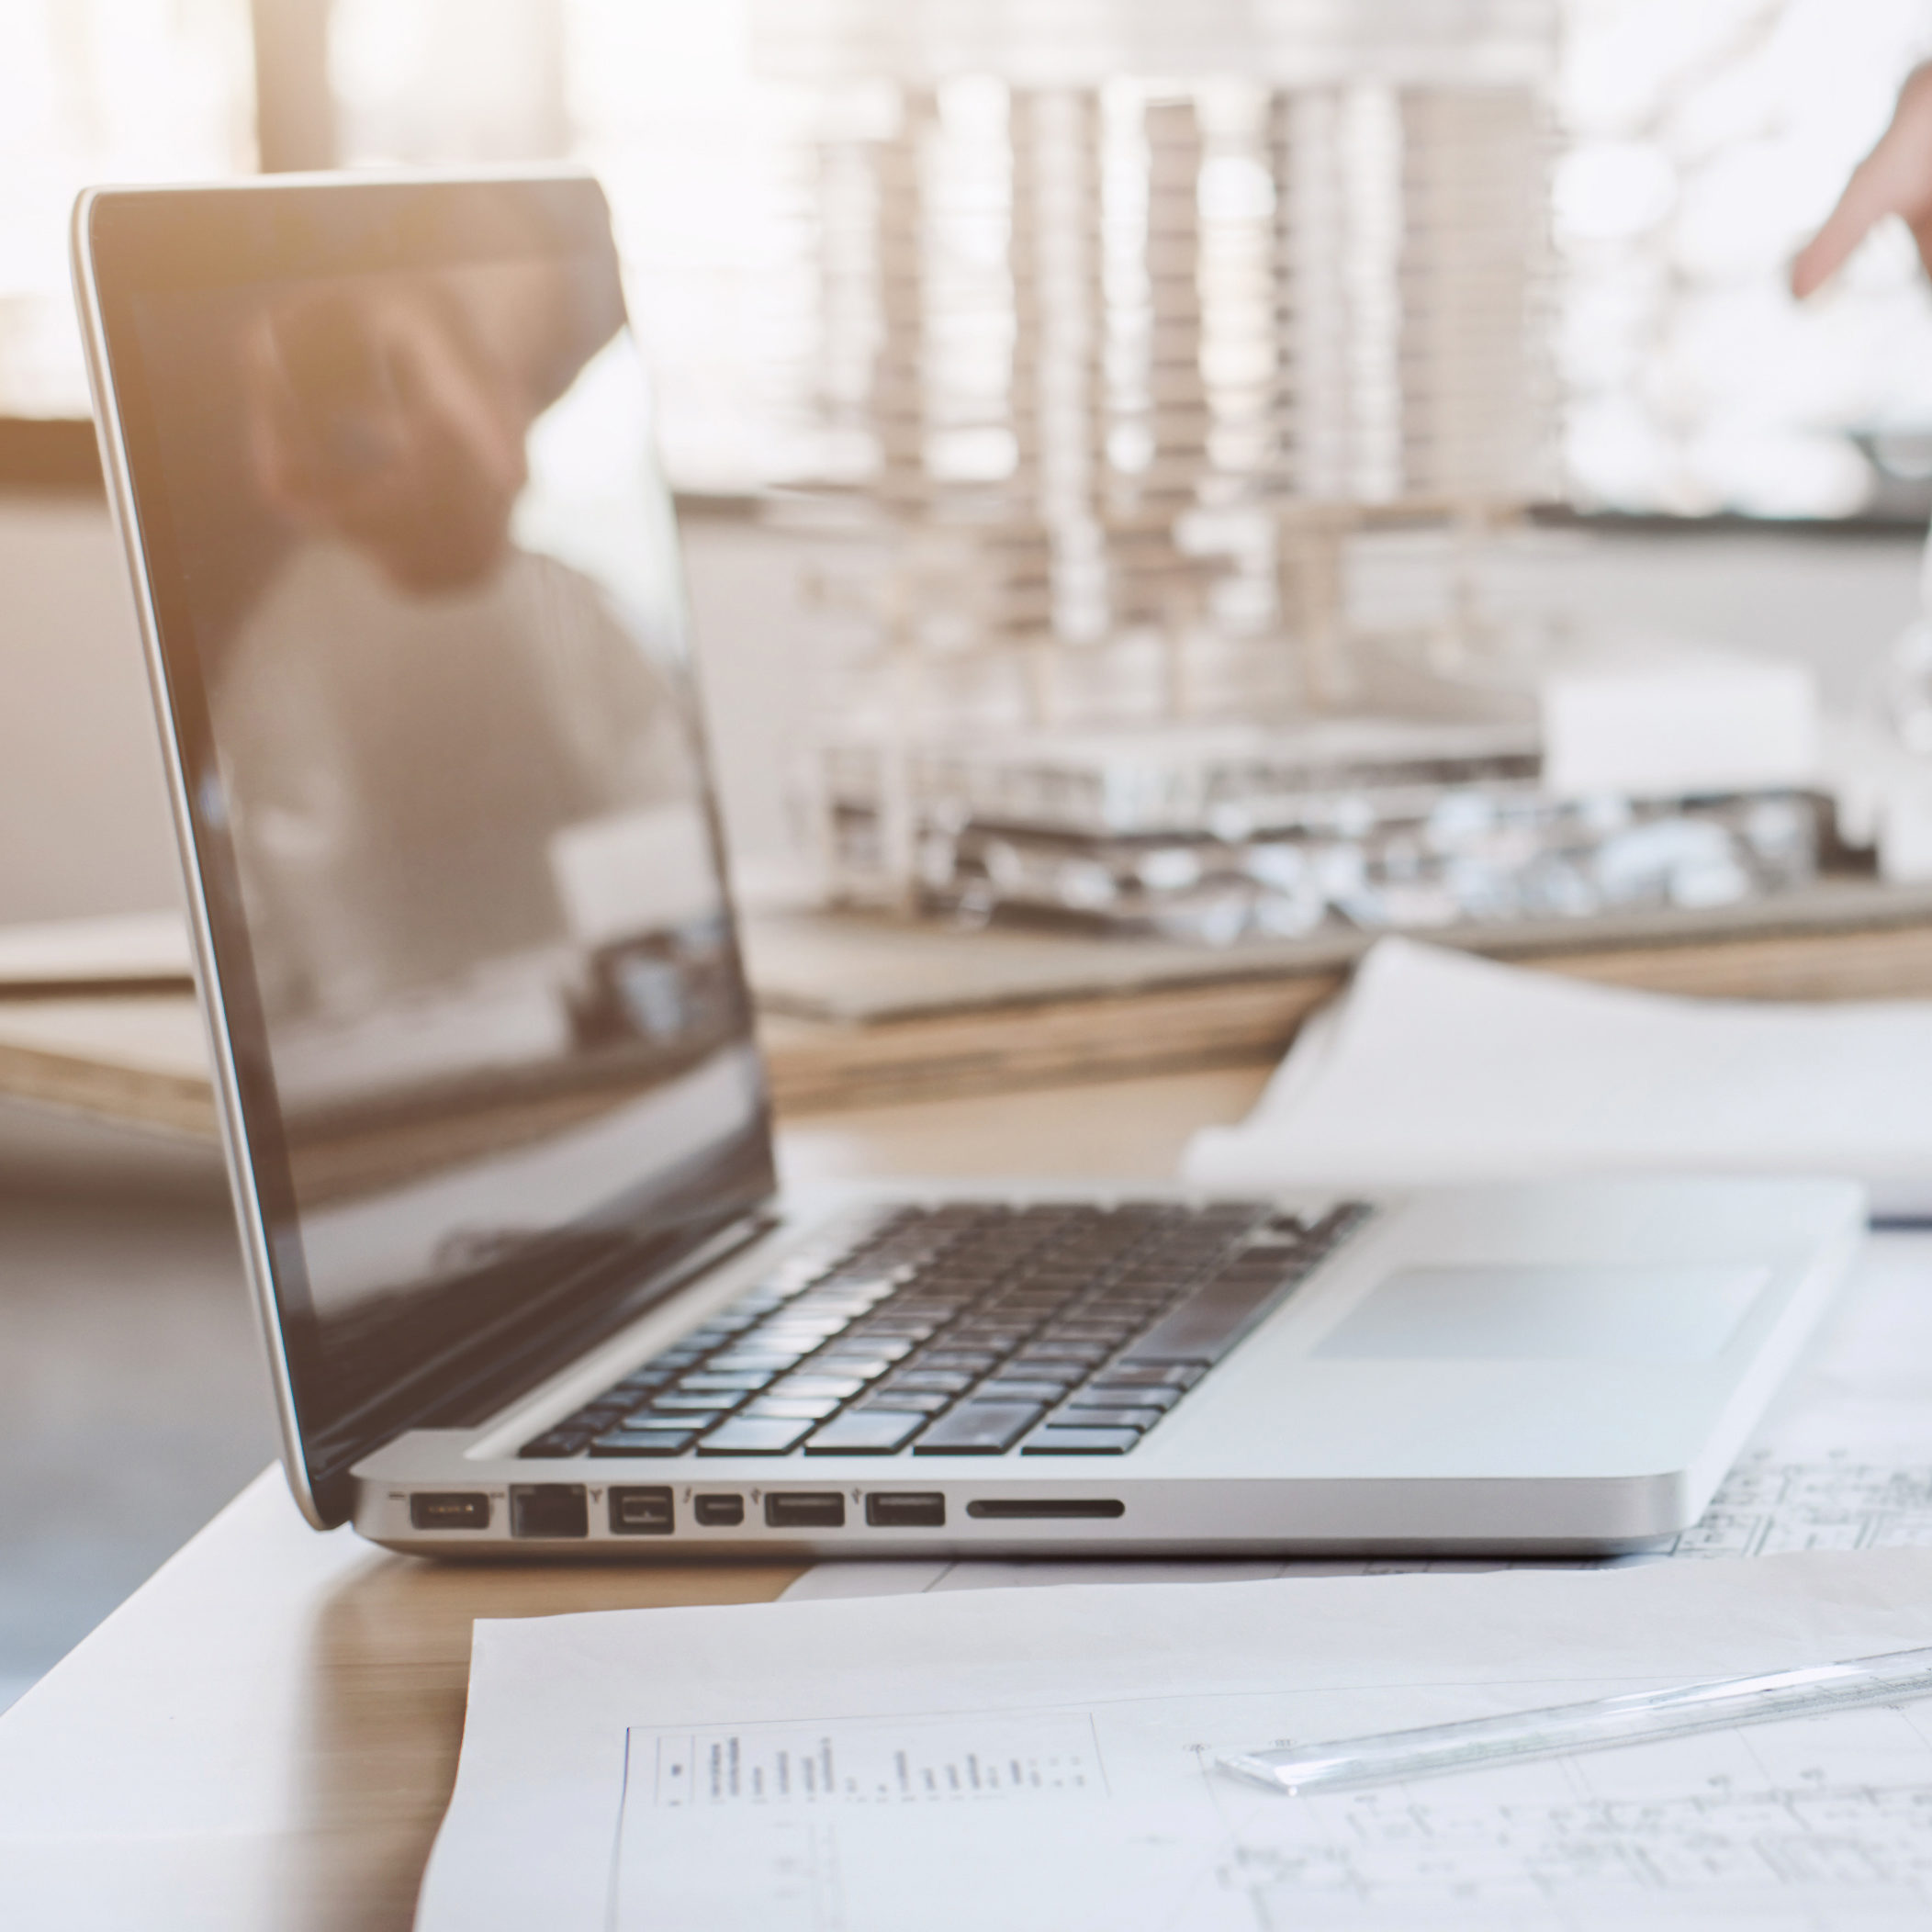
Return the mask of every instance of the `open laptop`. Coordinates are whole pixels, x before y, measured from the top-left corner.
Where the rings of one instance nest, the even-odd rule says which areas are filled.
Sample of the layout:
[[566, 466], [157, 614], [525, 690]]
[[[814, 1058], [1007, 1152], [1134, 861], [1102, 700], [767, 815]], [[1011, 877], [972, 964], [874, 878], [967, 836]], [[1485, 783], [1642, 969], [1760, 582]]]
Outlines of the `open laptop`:
[[1684, 1181], [1455, 1192], [1382, 1201], [933, 1185], [792, 1198], [781, 1191], [683, 632], [671, 506], [650, 465], [647, 402], [600, 188], [587, 177], [294, 178], [215, 188], [90, 192], [76, 208], [73, 254], [106, 468], [135, 585], [185, 867], [235, 1202], [275, 1385], [288, 1479], [311, 1522], [433, 1554], [1432, 1551], [1613, 1552], [1665, 1538], [1693, 1522], [1847, 1268], [1863, 1223], [1850, 1184]]

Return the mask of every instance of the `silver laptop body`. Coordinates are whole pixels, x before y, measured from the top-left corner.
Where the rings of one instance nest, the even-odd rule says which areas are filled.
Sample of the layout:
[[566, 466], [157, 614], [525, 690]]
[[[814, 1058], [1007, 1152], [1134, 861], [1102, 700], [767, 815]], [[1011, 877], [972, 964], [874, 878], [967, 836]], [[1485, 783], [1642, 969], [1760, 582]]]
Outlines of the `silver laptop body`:
[[1850, 1184], [1693, 1180], [1454, 1191], [1367, 1203], [1027, 1185], [781, 1193], [684, 637], [671, 506], [649, 460], [648, 409], [600, 189], [581, 175], [289, 178], [232, 187], [91, 191], [75, 209], [73, 260], [109, 490], [126, 543], [174, 802], [237, 1212], [274, 1378], [289, 1483], [309, 1521], [425, 1554], [557, 1556], [1622, 1551], [1666, 1539], [1695, 1520], [1856, 1252], [1863, 1202]]

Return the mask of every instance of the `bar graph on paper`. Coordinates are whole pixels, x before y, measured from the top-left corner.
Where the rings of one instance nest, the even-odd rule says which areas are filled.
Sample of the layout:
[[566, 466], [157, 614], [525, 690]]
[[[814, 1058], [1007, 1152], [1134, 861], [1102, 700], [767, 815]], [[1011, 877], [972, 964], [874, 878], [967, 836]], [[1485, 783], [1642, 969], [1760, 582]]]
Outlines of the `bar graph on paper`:
[[1056, 1796], [1104, 1796], [1105, 1784], [1090, 1718], [1052, 1713], [1038, 1716], [1005, 1714], [980, 1724], [966, 1717], [837, 1724], [752, 1724], [649, 1738], [652, 1806], [660, 1809], [792, 1810], [837, 1806], [956, 1803]]

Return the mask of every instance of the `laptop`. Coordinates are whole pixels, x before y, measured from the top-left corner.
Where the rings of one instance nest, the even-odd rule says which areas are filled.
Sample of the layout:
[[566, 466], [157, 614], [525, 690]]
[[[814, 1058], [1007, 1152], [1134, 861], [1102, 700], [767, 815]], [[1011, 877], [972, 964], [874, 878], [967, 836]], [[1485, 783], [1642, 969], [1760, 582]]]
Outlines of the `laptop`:
[[599, 185], [561, 173], [477, 178], [284, 177], [236, 186], [90, 191], [76, 207], [73, 253], [107, 476], [133, 578], [184, 865], [234, 1200], [275, 1389], [288, 1481], [309, 1521], [421, 1554], [536, 1556], [1623, 1551], [1655, 1544], [1693, 1522], [1848, 1267], [1864, 1219], [1850, 1183], [1693, 1179], [1453, 1191], [1386, 1199], [1029, 1185], [781, 1190], [686, 641], [671, 502], [650, 461], [649, 402]]

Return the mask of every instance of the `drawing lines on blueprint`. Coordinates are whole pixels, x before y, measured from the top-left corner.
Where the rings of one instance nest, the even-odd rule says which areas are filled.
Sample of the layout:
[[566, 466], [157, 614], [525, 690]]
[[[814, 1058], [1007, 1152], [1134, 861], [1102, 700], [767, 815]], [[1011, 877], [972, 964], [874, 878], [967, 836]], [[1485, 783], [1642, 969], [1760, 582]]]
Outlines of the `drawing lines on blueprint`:
[[[1724, 1923], [1758, 1928], [1922, 1926], [1932, 1917], [1932, 1718], [1922, 1707], [1876, 1709], [1581, 1755], [1566, 1760], [1226, 1814], [1230, 1829], [1191, 1917], [1221, 1932], [1314, 1932], [1466, 1923], [1488, 1928], [1620, 1928], [1641, 1922]], [[1208, 1901], [1241, 1909], [1216, 1916]]]
[[1797, 1550], [1844, 1550], [1932, 1546], [1932, 1465], [1866, 1461], [1850, 1455], [1804, 1461], [1782, 1460], [1768, 1449], [1747, 1455], [1730, 1471], [1701, 1522], [1674, 1541], [1667, 1554], [1694, 1557], [1760, 1556]]
[[1729, 1789], [1720, 1781], [1705, 1791], [1667, 1797], [1581, 1800], [1566, 1803], [1471, 1803], [1407, 1793], [1355, 1801], [1318, 1837], [1241, 1832], [1216, 1859], [1212, 1887], [1225, 1899], [1241, 1900], [1258, 1932], [1288, 1926], [1387, 1926], [1459, 1915], [1488, 1924], [1611, 1925], [1721, 1909], [1742, 1925], [1805, 1924], [1829, 1902], [1829, 1924], [1878, 1913], [1922, 1920], [1932, 1902], [1932, 1785]]
[[[1525, 1932], [1614, 1932], [1643, 1920], [1788, 1928], [1920, 1926], [1932, 1919], [1932, 1712], [1879, 1707], [1327, 1798], [1260, 1798], [1210, 1769], [1228, 1740], [1307, 1725], [1298, 1696], [1232, 1692], [1128, 1699], [1099, 1707], [750, 1724], [691, 1733], [634, 1731], [624, 1869], [649, 1872], [653, 1905], [702, 1901], [702, 1875], [722, 1856], [763, 1901], [769, 1932], [873, 1932], [917, 1893], [921, 1870], [961, 1875], [991, 1843], [1050, 1857], [1061, 1885], [1114, 1890], [1104, 1918], [1121, 1932], [1376, 1932], [1444, 1925]], [[627, 1932], [653, 1922], [642, 1895], [613, 1903], [612, 1924]], [[1102, 1772], [1103, 1748], [1130, 1771], [1127, 1790]]]

